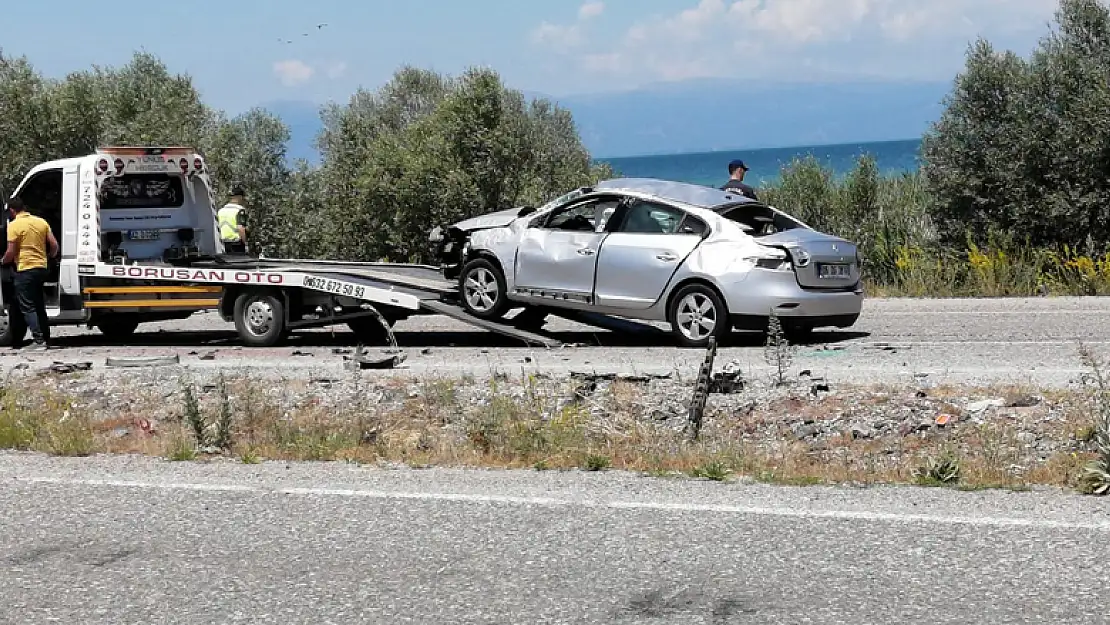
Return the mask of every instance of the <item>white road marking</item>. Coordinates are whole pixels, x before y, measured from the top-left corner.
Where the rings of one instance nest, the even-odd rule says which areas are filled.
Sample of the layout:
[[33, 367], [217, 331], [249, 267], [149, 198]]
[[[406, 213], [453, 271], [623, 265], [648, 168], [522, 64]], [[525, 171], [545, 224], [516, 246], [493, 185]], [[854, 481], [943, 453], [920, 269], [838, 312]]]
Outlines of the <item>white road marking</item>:
[[484, 504], [505, 504], [523, 506], [566, 507], [683, 512], [696, 512], [812, 519], [852, 520], [935, 525], [963, 525], [975, 527], [1028, 527], [1042, 529], [1088, 530], [1110, 532], [1110, 520], [1058, 521], [1041, 518], [984, 517], [967, 517], [843, 510], [815, 510], [794, 508], [712, 504], [655, 502], [651, 501], [587, 500], [456, 493], [428, 493], [326, 488], [269, 488], [239, 485], [133, 481], [125, 480], [79, 479], [15, 476], [10, 481], [38, 484], [177, 490], [208, 492], [228, 492], [283, 495], [431, 501]]

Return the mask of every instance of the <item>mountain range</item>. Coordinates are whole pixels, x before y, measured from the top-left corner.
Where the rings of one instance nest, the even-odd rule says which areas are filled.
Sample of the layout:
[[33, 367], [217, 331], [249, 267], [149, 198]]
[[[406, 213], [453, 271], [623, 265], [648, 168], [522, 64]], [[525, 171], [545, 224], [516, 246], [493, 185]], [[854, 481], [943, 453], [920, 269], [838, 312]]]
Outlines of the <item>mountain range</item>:
[[[547, 97], [572, 111], [584, 143], [594, 157], [601, 158], [790, 146], [874, 142], [919, 137], [943, 112], [943, 100], [952, 86], [946, 82], [764, 83], [708, 79], [650, 85], [630, 91], [557, 96], [525, 91], [526, 98]], [[260, 104], [288, 124], [292, 136], [288, 151], [290, 159], [304, 158], [314, 163], [320, 158], [312, 144], [321, 127], [317, 102], [286, 100]]]

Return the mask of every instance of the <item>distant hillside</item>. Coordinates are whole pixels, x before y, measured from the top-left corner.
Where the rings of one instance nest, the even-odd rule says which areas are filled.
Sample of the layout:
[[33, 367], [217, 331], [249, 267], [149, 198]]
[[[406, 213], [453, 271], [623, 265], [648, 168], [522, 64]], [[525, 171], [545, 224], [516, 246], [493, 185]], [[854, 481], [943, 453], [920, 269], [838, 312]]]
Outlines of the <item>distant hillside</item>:
[[715, 151], [727, 149], [874, 142], [920, 136], [943, 111], [942, 100], [951, 87], [946, 83], [779, 84], [775, 85], [716, 80], [704, 80], [649, 87], [629, 92], [556, 98], [574, 114], [584, 141], [595, 156], [602, 157]]
[[[573, 112], [585, 145], [597, 158], [713, 151], [726, 149], [875, 142], [920, 136], [943, 111], [942, 100], [950, 89], [949, 83], [911, 83], [767, 84], [720, 80], [699, 80], [655, 85], [627, 92], [551, 97]], [[285, 120], [293, 135], [289, 152], [291, 158], [319, 159], [312, 144], [320, 128], [318, 105], [308, 102], [286, 101], [263, 105]], [[530, 98], [543, 94], [527, 93]]]

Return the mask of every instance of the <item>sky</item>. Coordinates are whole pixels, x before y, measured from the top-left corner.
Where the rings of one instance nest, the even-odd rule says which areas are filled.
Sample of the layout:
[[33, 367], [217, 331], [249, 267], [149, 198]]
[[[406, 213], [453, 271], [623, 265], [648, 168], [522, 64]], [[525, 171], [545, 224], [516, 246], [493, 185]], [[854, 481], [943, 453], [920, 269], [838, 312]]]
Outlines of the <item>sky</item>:
[[711, 77], [774, 82], [870, 80], [949, 80], [960, 70], [968, 43], [981, 34], [996, 44], [1026, 54], [1047, 31], [1057, 0], [587, 0], [227, 0], [220, 2], [103, 3], [73, 0], [12, 1], [0, 26], [0, 49], [7, 55], [26, 55], [42, 72], [55, 77], [96, 64], [119, 65], [139, 49], [158, 55], [173, 71], [191, 74], [208, 102], [233, 113], [273, 100], [342, 101], [360, 86], [374, 88], [387, 81], [394, 70], [404, 63], [455, 74], [470, 66], [492, 66], [514, 88], [557, 96], [633, 88], [659, 82]]

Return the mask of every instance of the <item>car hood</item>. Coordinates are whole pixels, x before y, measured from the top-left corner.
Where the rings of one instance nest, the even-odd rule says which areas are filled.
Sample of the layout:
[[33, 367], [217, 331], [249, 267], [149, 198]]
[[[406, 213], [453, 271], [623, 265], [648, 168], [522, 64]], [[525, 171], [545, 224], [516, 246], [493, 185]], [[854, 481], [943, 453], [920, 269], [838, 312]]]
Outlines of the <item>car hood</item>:
[[522, 207], [516, 207], [514, 208], [506, 209], [482, 215], [457, 222], [450, 227], [467, 232], [481, 229], [507, 226], [516, 219]]

